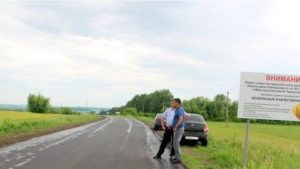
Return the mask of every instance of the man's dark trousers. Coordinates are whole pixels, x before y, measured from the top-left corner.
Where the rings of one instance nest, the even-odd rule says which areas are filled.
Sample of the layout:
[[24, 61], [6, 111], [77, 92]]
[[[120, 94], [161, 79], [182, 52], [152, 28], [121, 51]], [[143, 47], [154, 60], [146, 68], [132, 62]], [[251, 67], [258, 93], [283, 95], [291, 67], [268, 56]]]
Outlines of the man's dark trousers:
[[172, 144], [171, 142], [172, 147], [171, 152], [171, 156], [174, 156], [175, 154], [175, 152], [173, 146], [173, 128], [169, 129], [166, 127], [163, 137], [163, 139], [160, 146], [159, 150], [157, 154], [157, 156], [162, 157], [160, 156], [164, 153], [165, 149], [166, 148], [168, 143], [171, 139], [172, 137]]

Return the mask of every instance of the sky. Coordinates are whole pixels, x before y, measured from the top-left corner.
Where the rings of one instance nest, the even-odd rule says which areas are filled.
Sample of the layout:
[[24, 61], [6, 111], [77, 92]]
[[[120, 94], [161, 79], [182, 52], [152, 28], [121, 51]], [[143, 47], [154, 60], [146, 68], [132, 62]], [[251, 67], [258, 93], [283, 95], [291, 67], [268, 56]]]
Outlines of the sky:
[[31, 93], [41, 93], [50, 98], [52, 106], [76, 106], [111, 107], [123, 105], [135, 95], [143, 93], [150, 93], [156, 90], [169, 89], [176, 98], [187, 99], [202, 96], [212, 99], [217, 94], [225, 94], [229, 90], [231, 100], [237, 100], [239, 96], [239, 87], [240, 75], [241, 71], [300, 75], [300, 33], [299, 10], [300, 2], [294, 1], [158, 1], [52, 1], [29, 1], [10, 2], [0, 1], [0, 104], [26, 104], [26, 98]]

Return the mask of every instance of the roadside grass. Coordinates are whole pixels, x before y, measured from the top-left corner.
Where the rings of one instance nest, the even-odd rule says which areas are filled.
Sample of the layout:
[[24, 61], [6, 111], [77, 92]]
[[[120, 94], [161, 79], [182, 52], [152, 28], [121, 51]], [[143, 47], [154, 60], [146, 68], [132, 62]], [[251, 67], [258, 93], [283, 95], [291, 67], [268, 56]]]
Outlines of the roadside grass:
[[141, 116], [135, 118], [146, 123], [149, 125], [153, 125], [154, 123], [154, 119], [149, 117], [139, 117]]
[[[269, 125], [261, 124], [251, 124], [250, 127], [247, 164], [247, 169], [300, 169], [300, 131], [299, 133], [300, 126]], [[194, 145], [186, 144], [182, 144], [183, 161], [187, 168], [192, 169], [242, 169], [246, 124], [244, 123], [229, 123], [227, 128], [224, 122], [208, 122], [209, 129], [210, 133], [207, 147], [202, 146], [201, 143]], [[137, 117], [129, 116], [142, 121], [148, 124], [153, 124], [153, 119], [148, 117]]]
[[[270, 125], [258, 124], [251, 124], [250, 127], [249, 143], [248, 150], [247, 168], [254, 169], [300, 169], [300, 160], [296, 160], [300, 158], [300, 143], [299, 126]], [[242, 168], [246, 125], [242, 123], [229, 123], [229, 127], [225, 127], [225, 123], [212, 122], [208, 122], [208, 126], [210, 127], [210, 134], [209, 145], [207, 148], [211, 154], [208, 160], [216, 164], [222, 168]], [[200, 151], [198, 155], [202, 155]]]
[[8, 136], [17, 134], [21, 134], [34, 133], [57, 127], [65, 126], [69, 125], [78, 124], [95, 120], [101, 118], [103, 118], [96, 115], [70, 115], [48, 114], [40, 114], [25, 112], [4, 111], [0, 111], [0, 136]]

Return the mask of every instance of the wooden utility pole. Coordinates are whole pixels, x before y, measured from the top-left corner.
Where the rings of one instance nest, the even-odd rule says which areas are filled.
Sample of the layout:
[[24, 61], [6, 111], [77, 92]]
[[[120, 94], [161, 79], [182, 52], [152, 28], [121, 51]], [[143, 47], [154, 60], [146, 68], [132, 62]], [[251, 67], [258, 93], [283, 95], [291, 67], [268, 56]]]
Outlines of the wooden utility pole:
[[226, 117], [226, 127], [228, 127], [228, 113], [229, 99], [229, 91], [227, 91], [227, 104]]

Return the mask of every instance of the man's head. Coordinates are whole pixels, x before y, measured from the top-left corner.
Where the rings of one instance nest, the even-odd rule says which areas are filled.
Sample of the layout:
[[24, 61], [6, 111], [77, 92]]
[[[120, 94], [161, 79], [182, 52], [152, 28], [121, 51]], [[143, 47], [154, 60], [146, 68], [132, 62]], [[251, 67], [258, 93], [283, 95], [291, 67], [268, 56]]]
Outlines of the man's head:
[[172, 101], [172, 108], [178, 108], [181, 104], [181, 100], [178, 98], [174, 98]]

